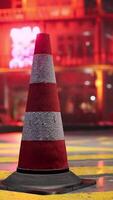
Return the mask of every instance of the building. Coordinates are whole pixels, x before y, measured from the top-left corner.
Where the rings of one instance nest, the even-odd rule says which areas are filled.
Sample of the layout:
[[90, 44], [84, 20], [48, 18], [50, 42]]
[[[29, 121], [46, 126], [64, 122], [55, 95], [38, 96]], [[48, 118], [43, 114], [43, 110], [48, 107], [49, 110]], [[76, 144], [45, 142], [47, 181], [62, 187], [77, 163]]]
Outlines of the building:
[[38, 32], [45, 32], [50, 33], [56, 73], [57, 79], [62, 113], [64, 124], [72, 125], [81, 124], [112, 124], [113, 120], [113, 108], [112, 104], [113, 100], [113, 24], [112, 20], [113, 16], [113, 2], [109, 0], [59, 0], [54, 1], [52, 0], [5, 0], [0, 2], [0, 29], [3, 31], [0, 31], [0, 87], [1, 91], [0, 96], [0, 102], [1, 108], [5, 108], [13, 120], [19, 121], [23, 120], [23, 115], [25, 107], [29, 74], [32, 63], [32, 59], [35, 37]]

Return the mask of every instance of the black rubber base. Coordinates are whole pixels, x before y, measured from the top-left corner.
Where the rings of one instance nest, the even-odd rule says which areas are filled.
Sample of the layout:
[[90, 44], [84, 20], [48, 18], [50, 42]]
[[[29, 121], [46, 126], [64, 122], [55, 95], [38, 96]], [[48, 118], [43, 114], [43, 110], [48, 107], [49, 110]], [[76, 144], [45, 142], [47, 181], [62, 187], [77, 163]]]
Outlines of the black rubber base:
[[73, 173], [70, 171], [68, 172], [67, 172], [56, 174], [43, 174], [45, 175], [39, 174], [25, 174], [17, 172], [15, 172], [5, 179], [0, 182], [0, 189], [14, 191], [29, 193], [38, 194], [57, 194], [68, 193], [78, 189], [82, 188], [96, 184], [96, 181], [92, 179], [81, 179]]

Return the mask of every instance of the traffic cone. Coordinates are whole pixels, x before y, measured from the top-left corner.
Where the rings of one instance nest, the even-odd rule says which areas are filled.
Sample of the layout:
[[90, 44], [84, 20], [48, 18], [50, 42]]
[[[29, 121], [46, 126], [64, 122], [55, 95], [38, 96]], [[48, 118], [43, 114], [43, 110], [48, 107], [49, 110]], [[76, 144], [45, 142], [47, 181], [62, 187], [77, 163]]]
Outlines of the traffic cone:
[[49, 35], [44, 33], [42, 33], [37, 36], [34, 54], [32, 70], [30, 80], [27, 105], [26, 108], [25, 119], [21, 144], [18, 166], [17, 171], [12, 174], [7, 178], [0, 183], [0, 188], [9, 190], [25, 192], [39, 194], [46, 194], [65, 193], [83, 187], [95, 184], [95, 180], [83, 180], [71, 172], [68, 165], [67, 158], [65, 143], [61, 117], [59, 102], [58, 98], [56, 82], [54, 71], [53, 60], [51, 52], [51, 48], [50, 44]]

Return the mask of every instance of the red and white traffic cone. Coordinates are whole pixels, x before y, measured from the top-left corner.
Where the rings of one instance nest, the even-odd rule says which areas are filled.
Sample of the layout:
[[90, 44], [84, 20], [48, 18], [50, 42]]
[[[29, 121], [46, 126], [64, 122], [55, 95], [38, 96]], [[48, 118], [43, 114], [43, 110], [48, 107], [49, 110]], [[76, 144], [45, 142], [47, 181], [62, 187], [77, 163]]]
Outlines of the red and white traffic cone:
[[30, 82], [28, 98], [26, 111], [25, 116], [25, 124], [24, 124], [22, 140], [18, 168], [18, 172], [29, 171], [37, 173], [42, 171], [64, 171], [68, 169], [64, 137], [61, 118], [59, 102], [57, 93], [57, 89], [55, 77], [52, 57], [51, 53], [51, 49], [48, 34], [41, 34], [37, 37], [35, 50], [34, 55], [33, 65]]
[[69, 170], [65, 145], [64, 135], [61, 117], [59, 102], [57, 91], [56, 81], [54, 72], [53, 59], [51, 53], [51, 48], [48, 34], [42, 33], [37, 36], [34, 54], [32, 71], [31, 74], [29, 89], [28, 98], [26, 109], [21, 146], [17, 171], [12, 174], [6, 179], [2, 183], [2, 188], [11, 190], [45, 194], [70, 192], [71, 191], [85, 186], [90, 185], [95, 183], [95, 181], [89, 180], [82, 180], [77, 176], [71, 172]]

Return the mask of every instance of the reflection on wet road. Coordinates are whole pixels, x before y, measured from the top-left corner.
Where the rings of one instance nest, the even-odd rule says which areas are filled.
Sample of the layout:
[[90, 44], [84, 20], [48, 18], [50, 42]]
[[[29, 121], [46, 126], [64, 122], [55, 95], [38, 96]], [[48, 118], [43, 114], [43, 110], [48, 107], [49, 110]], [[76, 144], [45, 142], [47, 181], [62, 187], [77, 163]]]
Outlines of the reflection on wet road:
[[[9, 200], [13, 198], [15, 200], [25, 199], [29, 200], [36, 200], [34, 199], [40, 200], [45, 199], [58, 200], [62, 199], [63, 200], [75, 200], [75, 198], [78, 200], [87, 200], [91, 199], [98, 200], [105, 199], [109, 200], [113, 199], [113, 141], [113, 136], [112, 131], [107, 131], [103, 134], [95, 131], [88, 131], [87, 135], [84, 131], [84, 134], [76, 131], [77, 132], [66, 132], [65, 136], [69, 165], [71, 170], [78, 175], [82, 177], [89, 178], [94, 178], [97, 180], [97, 184], [86, 188], [77, 190], [72, 194], [44, 196], [39, 195], [35, 195], [5, 191], [0, 190], [0, 200], [4, 200], [8, 198]], [[5, 134], [0, 134], [0, 179], [3, 179], [8, 176], [11, 172], [16, 170], [18, 159], [20, 145], [21, 139], [21, 133], [7, 133]]]

